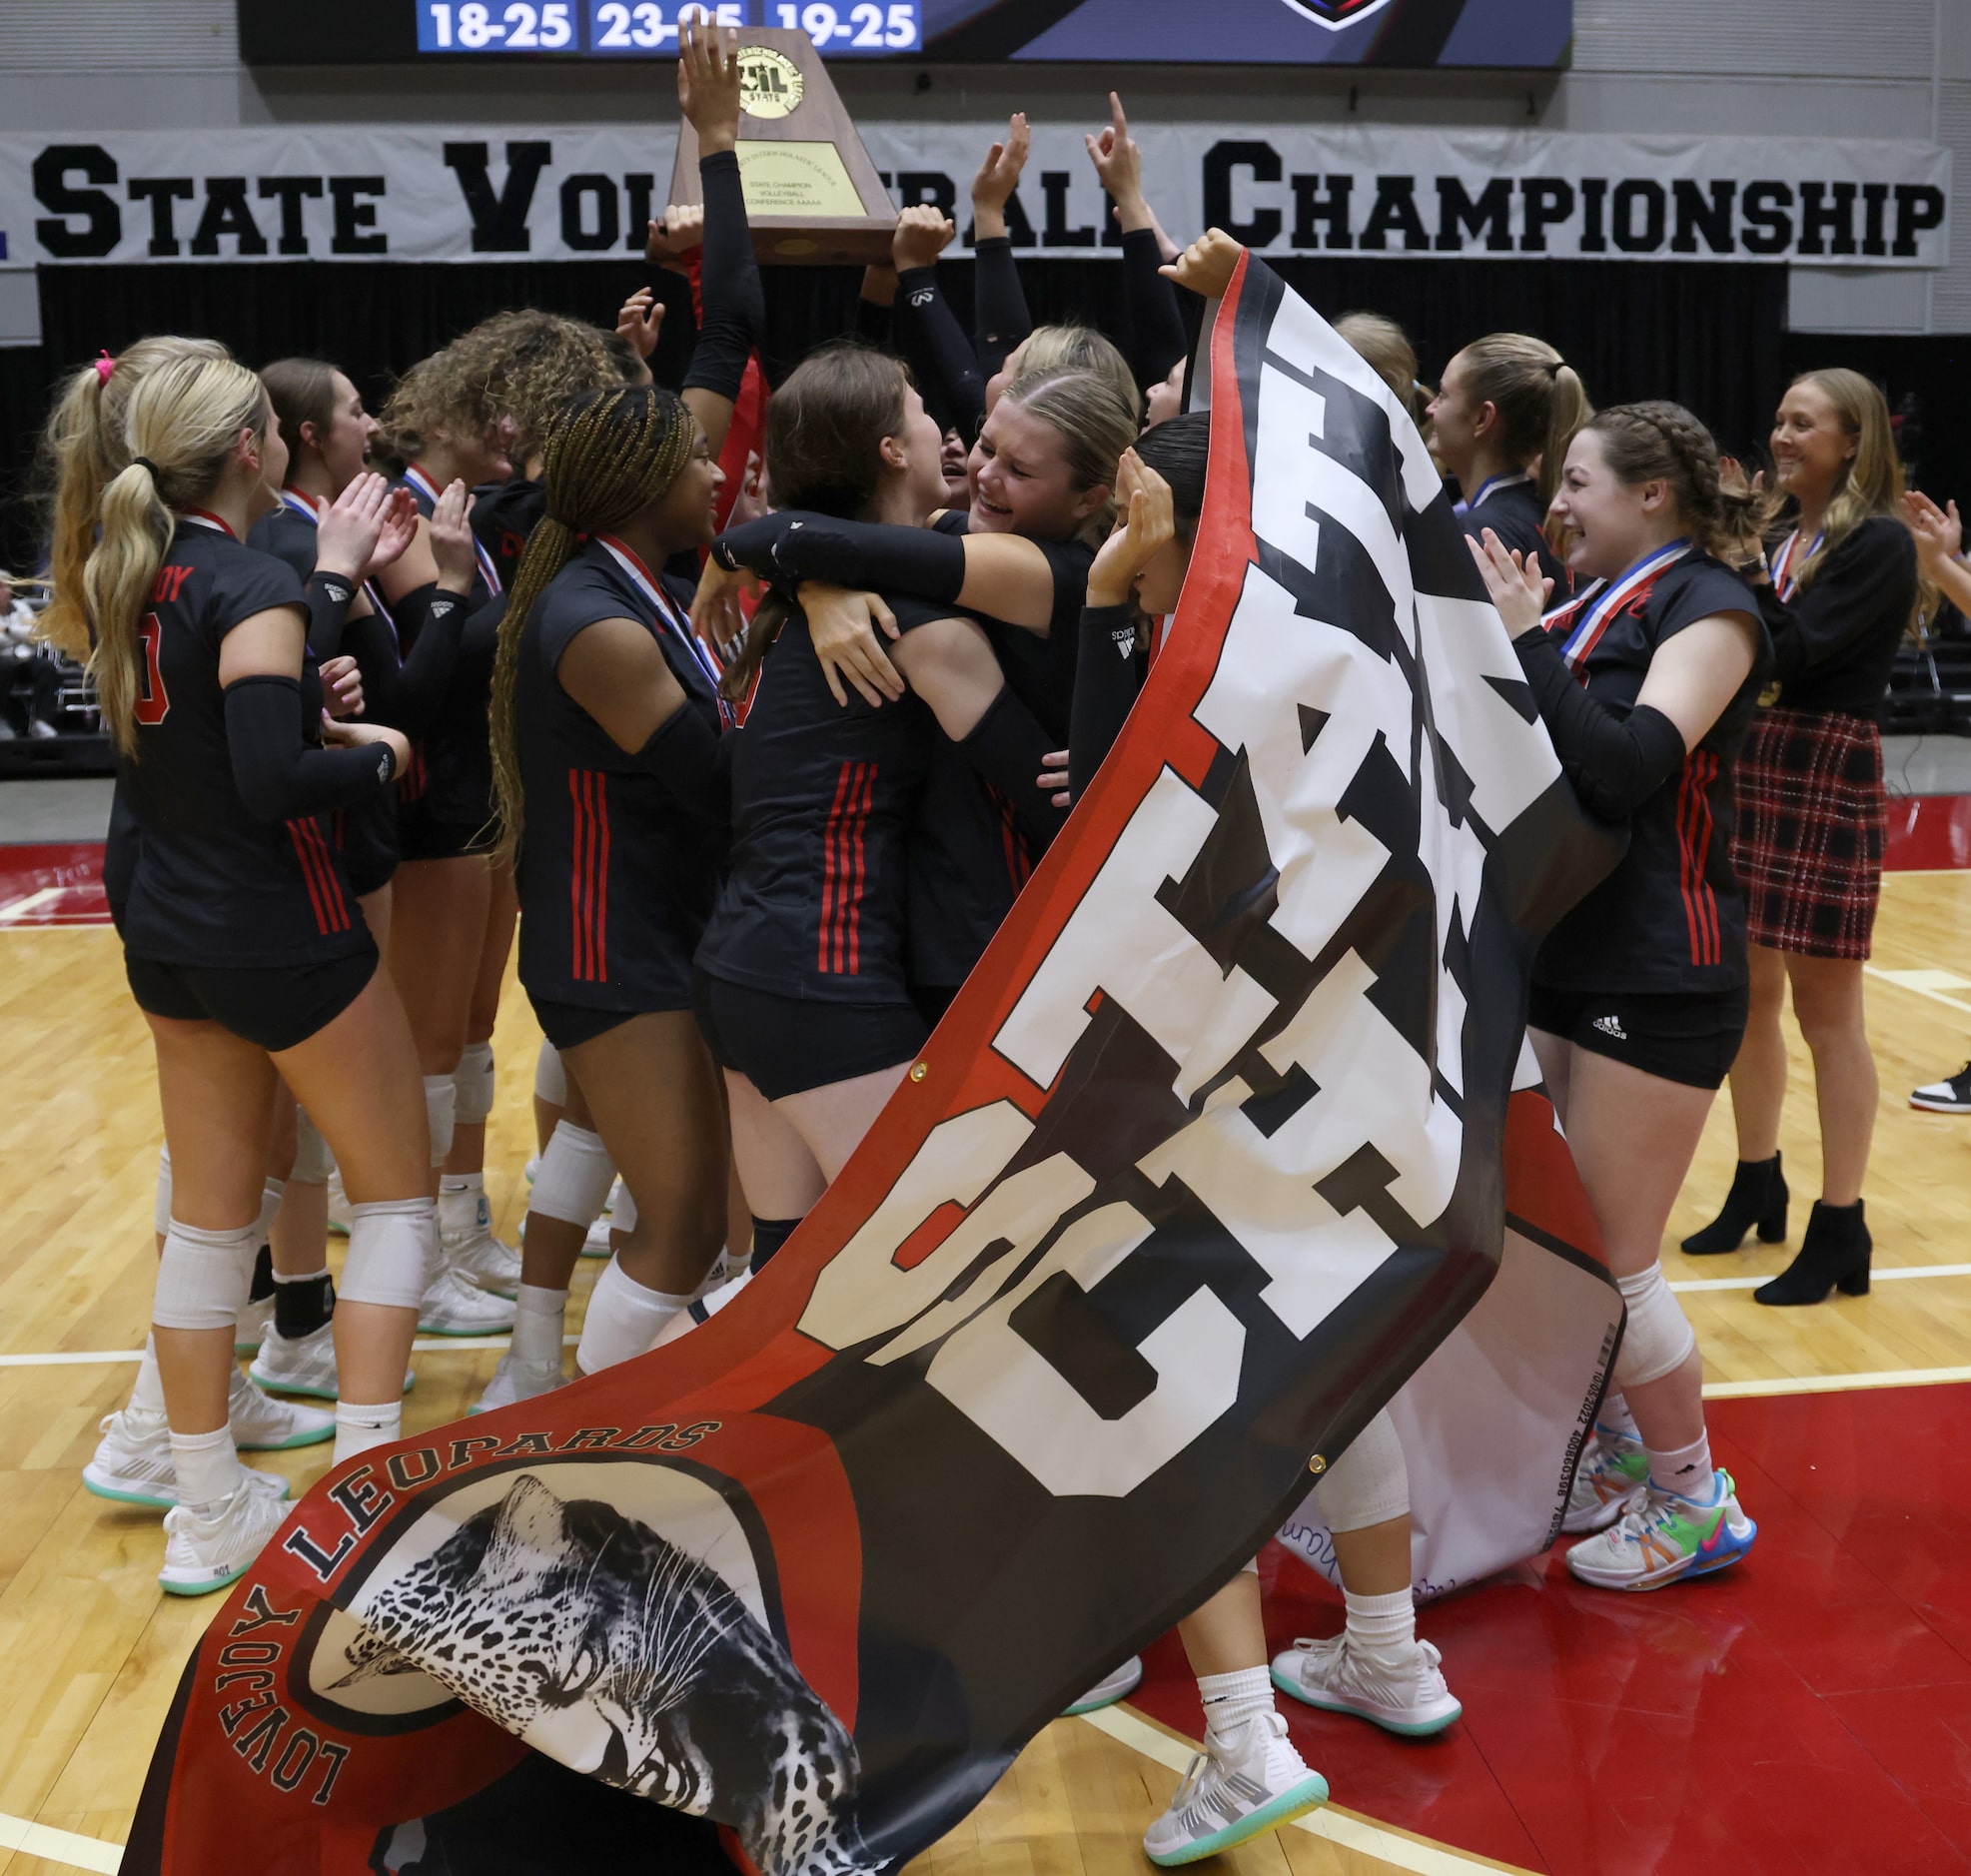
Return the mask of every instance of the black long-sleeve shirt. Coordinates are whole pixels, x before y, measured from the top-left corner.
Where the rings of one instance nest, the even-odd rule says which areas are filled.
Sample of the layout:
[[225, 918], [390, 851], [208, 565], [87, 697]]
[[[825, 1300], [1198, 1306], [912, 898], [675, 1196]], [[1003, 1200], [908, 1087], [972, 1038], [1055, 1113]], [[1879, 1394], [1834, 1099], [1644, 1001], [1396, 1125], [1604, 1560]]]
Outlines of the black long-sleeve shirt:
[[1918, 592], [1914, 539], [1899, 519], [1879, 514], [1866, 519], [1826, 553], [1811, 582], [1788, 602], [1769, 586], [1757, 589], [1761, 611], [1771, 637], [1781, 704], [1791, 708], [1845, 712], [1879, 719], [1897, 652]]

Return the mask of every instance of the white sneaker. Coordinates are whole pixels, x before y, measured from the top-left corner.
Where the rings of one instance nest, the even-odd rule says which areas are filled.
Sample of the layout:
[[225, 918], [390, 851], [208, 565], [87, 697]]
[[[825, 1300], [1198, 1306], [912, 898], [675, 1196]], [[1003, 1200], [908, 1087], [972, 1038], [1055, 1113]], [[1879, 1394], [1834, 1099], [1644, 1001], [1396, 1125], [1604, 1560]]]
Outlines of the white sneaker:
[[287, 1450], [317, 1444], [334, 1438], [336, 1422], [333, 1413], [275, 1399], [253, 1387], [244, 1373], [235, 1369], [229, 1401], [229, 1422], [236, 1447], [241, 1450]]
[[1350, 1644], [1346, 1632], [1333, 1638], [1296, 1640], [1294, 1648], [1273, 1657], [1270, 1674], [1275, 1687], [1310, 1706], [1363, 1717], [1392, 1732], [1408, 1736], [1430, 1736], [1450, 1726], [1462, 1714], [1462, 1705], [1450, 1692], [1442, 1672], [1440, 1651], [1428, 1641], [1416, 1639], [1400, 1666], [1392, 1668]]
[[1143, 1847], [1153, 1863], [1166, 1867], [1194, 1862], [1272, 1831], [1328, 1801], [1327, 1781], [1307, 1766], [1288, 1738], [1285, 1718], [1270, 1710], [1255, 1714], [1221, 1751], [1208, 1749], [1195, 1756], [1169, 1807], [1146, 1831]]
[[1731, 1475], [1719, 1469], [1714, 1476], [1712, 1497], [1705, 1503], [1649, 1485], [1641, 1502], [1605, 1531], [1572, 1546], [1565, 1554], [1566, 1567], [1579, 1579], [1597, 1586], [1626, 1590], [1650, 1590], [1687, 1576], [1702, 1575], [1731, 1564], [1748, 1552], [1756, 1536], [1756, 1526], [1739, 1507]]
[[326, 1181], [328, 1229], [331, 1234], [348, 1237], [350, 1228], [350, 1205], [339, 1168], [332, 1168]]
[[1067, 1708], [1064, 1716], [1070, 1717], [1098, 1710], [1123, 1700], [1141, 1684], [1144, 1671], [1142, 1657], [1133, 1655]]
[[751, 1281], [753, 1274], [749, 1266], [727, 1281], [709, 1290], [701, 1288], [690, 1303], [685, 1306], [685, 1312], [694, 1324], [702, 1324], [731, 1304]]
[[243, 1576], [289, 1513], [283, 1500], [244, 1483], [206, 1515], [182, 1505], [167, 1511], [165, 1559], [157, 1580], [166, 1593], [184, 1596], [203, 1595], [226, 1587]]
[[500, 1360], [494, 1375], [470, 1412], [474, 1414], [489, 1412], [545, 1395], [566, 1384], [560, 1361], [537, 1364], [521, 1361], [509, 1350]]
[[1648, 1483], [1647, 1456], [1640, 1442], [1620, 1432], [1606, 1429], [1597, 1422], [1578, 1464], [1560, 1529], [1569, 1535], [1601, 1531], [1641, 1503]]
[[[521, 1276], [520, 1253], [493, 1236], [491, 1207], [482, 1188], [441, 1196], [442, 1247], [445, 1260], [481, 1288], [508, 1300], [515, 1297]], [[461, 1210], [467, 1215], [453, 1224], [442, 1223], [450, 1211], [455, 1218]], [[472, 1208], [459, 1207], [456, 1202], [470, 1197], [474, 1202]]]
[[448, 1263], [427, 1291], [420, 1313], [419, 1328], [424, 1335], [447, 1337], [479, 1337], [509, 1333], [518, 1310], [515, 1302], [495, 1296], [474, 1284], [466, 1275]]
[[[267, 1391], [332, 1401], [339, 1398], [339, 1379], [334, 1338], [333, 1320], [303, 1338], [292, 1339], [281, 1336], [278, 1329], [271, 1333], [246, 1373], [254, 1385]], [[408, 1394], [416, 1386], [415, 1374], [407, 1371], [403, 1389]]]
[[1910, 1094], [1910, 1106], [1939, 1113], [1960, 1114], [1971, 1113], [1971, 1063], [1958, 1073], [1938, 1082], [1917, 1088]]
[[247, 1302], [236, 1321], [236, 1339], [234, 1350], [235, 1356], [249, 1356], [256, 1353], [272, 1330], [275, 1312], [275, 1297], [271, 1295], [264, 1300]]
[[[177, 1479], [165, 1416], [128, 1407], [101, 1420], [102, 1440], [82, 1473], [85, 1489], [104, 1499], [168, 1511], [177, 1505]], [[278, 1475], [242, 1467], [246, 1479], [254, 1489], [285, 1500], [290, 1482]]]
[[523, 1167], [523, 1175], [525, 1182], [529, 1187], [533, 1186], [536, 1182], [541, 1162], [539, 1156], [528, 1158]]

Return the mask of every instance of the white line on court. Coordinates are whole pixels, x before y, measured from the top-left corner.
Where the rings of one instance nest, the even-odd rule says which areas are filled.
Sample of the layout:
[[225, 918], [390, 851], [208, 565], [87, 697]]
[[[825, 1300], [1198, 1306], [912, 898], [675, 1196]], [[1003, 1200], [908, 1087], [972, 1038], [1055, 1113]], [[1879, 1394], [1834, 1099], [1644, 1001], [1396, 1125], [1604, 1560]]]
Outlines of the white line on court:
[[0, 1849], [15, 1851], [51, 1862], [113, 1876], [121, 1867], [123, 1848], [115, 1843], [64, 1831], [0, 1812]]
[[63, 886], [55, 886], [42, 889], [0, 907], [0, 923], [9, 922], [22, 918], [39, 906], [64, 896], [70, 888]]
[[[1870, 1274], [1874, 1282], [1928, 1278], [1951, 1278], [1971, 1275], [1971, 1263], [1915, 1266], [1890, 1269], [1874, 1268]], [[1769, 1280], [1763, 1277], [1671, 1281], [1668, 1287], [1673, 1293], [1711, 1292], [1753, 1289]]]

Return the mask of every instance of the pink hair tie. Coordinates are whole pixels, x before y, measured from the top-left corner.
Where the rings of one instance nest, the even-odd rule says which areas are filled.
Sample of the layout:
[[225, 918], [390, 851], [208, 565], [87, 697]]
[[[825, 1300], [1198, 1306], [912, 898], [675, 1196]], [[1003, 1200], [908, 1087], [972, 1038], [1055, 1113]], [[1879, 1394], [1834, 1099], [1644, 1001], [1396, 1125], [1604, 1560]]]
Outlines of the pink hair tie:
[[104, 350], [93, 364], [101, 383], [107, 384], [111, 378], [115, 369], [115, 360]]

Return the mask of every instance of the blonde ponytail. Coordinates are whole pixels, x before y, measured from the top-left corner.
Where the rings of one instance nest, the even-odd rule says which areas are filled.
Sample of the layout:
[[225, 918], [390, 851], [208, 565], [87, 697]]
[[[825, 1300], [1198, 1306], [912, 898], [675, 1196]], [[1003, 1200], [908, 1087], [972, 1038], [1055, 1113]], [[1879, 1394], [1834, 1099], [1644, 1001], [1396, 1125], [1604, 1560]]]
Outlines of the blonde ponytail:
[[106, 484], [100, 502], [100, 536], [83, 569], [83, 598], [95, 635], [89, 662], [106, 730], [121, 753], [135, 758], [135, 709], [140, 695], [141, 625], [175, 526], [170, 510], [208, 498], [225, 472], [241, 430], [264, 436], [268, 418], [266, 395], [256, 374], [230, 361], [186, 356], [152, 370], [131, 396], [122, 439], [128, 464]]
[[1542, 505], [1551, 503], [1571, 442], [1594, 414], [1581, 379], [1550, 344], [1526, 334], [1491, 334], [1471, 343], [1459, 355], [1465, 381], [1464, 396], [1473, 410], [1490, 402], [1501, 426], [1495, 453], [1515, 470], [1538, 461], [1537, 486]]
[[83, 596], [83, 571], [94, 543], [105, 487], [130, 462], [123, 430], [131, 398], [146, 376], [160, 365], [191, 357], [224, 361], [230, 356], [216, 341], [166, 337], [139, 339], [114, 360], [103, 360], [74, 372], [61, 391], [42, 436], [40, 476], [49, 517], [52, 600], [37, 623], [37, 635], [80, 663], [90, 658], [91, 638]]

